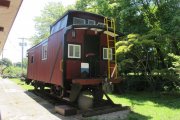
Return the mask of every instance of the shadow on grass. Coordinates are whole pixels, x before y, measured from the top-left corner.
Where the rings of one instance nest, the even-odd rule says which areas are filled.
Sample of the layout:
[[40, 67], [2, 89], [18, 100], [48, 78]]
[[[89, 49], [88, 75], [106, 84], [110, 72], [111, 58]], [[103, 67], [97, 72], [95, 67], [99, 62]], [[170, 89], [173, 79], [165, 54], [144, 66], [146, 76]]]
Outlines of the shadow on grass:
[[120, 95], [116, 95], [116, 97], [123, 98], [125, 98], [131, 100], [133, 104], [142, 105], [146, 104], [145, 103], [145, 102], [150, 101], [156, 104], [158, 105], [156, 106], [163, 106], [174, 109], [180, 109], [180, 94], [171, 94], [167, 93], [169, 94], [165, 93], [167, 94], [161, 93], [157, 93], [141, 92], [135, 92], [133, 93], [127, 93]]
[[147, 116], [146, 116], [139, 114], [135, 112], [130, 112], [130, 113], [127, 118], [126, 120], [148, 120], [152, 118], [153, 117]]

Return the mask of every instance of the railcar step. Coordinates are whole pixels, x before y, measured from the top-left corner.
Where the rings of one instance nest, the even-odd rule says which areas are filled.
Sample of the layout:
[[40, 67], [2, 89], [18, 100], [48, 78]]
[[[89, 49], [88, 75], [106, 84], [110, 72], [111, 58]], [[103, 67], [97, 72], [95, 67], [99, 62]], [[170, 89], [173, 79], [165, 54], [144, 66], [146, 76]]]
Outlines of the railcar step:
[[66, 92], [70, 94], [71, 92], [71, 90], [66, 90]]
[[63, 100], [65, 100], [69, 102], [70, 102], [70, 98], [66, 97], [63, 97]]
[[58, 105], [60, 106], [55, 106], [55, 111], [60, 114], [64, 116], [68, 116], [77, 114], [77, 109], [67, 105]]

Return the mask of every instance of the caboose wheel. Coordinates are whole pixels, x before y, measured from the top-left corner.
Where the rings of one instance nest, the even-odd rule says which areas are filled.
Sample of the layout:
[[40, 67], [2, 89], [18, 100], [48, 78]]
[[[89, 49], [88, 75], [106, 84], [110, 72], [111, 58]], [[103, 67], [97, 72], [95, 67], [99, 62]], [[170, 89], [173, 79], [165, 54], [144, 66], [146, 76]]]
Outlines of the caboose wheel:
[[38, 86], [36, 85], [34, 85], [34, 90], [38, 90]]
[[84, 110], [88, 110], [88, 109], [93, 107], [93, 95], [91, 91], [82, 91], [79, 96], [78, 99], [78, 105], [80, 109]]
[[42, 85], [40, 85], [40, 90], [43, 91], [44, 91], [44, 86]]
[[38, 86], [37, 83], [33, 83], [35, 84], [32, 86], [34, 86], [34, 90], [38, 90]]

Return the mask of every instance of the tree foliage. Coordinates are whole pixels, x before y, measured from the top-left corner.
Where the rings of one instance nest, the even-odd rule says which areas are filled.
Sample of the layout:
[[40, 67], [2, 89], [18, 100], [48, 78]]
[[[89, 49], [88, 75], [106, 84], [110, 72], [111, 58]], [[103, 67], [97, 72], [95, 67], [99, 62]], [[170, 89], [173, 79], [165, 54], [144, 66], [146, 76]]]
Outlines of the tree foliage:
[[[18, 66], [13, 66], [12, 62], [7, 58], [4, 58], [0, 60], [0, 72], [2, 76], [3, 77], [7, 77], [11, 78], [16, 77], [20, 77], [22, 73], [21, 66], [21, 62], [18, 62], [19, 66], [17, 65]], [[24, 64], [23, 64], [25, 68], [27, 65], [27, 59], [24, 59]], [[26, 74], [26, 70], [24, 68], [24, 74]]]
[[2, 65], [8, 67], [12, 65], [11, 59], [10, 61], [8, 58], [4, 58], [0, 60], [0, 65]]
[[0, 61], [0, 74], [2, 74], [3, 70], [7, 67], [12, 66], [12, 62], [7, 58], [2, 58]]
[[60, 2], [51, 2], [47, 4], [41, 12], [41, 15], [36, 17], [35, 16], [34, 22], [35, 20], [35, 26], [36, 32], [34, 36], [33, 36], [31, 40], [33, 46], [34, 45], [35, 45], [41, 41], [48, 38], [48, 37], [50, 33], [50, 25], [51, 25], [61, 16], [69, 9], [73, 9], [73, 6], [64, 7], [62, 3]]
[[14, 66], [17, 67], [21, 67], [22, 64], [23, 66], [23, 68], [26, 69], [27, 68], [28, 60], [27, 58], [23, 58], [23, 64], [20, 62], [14, 63]]
[[[5, 77], [12, 78], [16, 78], [21, 77], [22, 73], [21, 68], [19, 67], [10, 66], [4, 69], [2, 74], [4, 78]], [[25, 74], [25, 71], [24, 72]]]

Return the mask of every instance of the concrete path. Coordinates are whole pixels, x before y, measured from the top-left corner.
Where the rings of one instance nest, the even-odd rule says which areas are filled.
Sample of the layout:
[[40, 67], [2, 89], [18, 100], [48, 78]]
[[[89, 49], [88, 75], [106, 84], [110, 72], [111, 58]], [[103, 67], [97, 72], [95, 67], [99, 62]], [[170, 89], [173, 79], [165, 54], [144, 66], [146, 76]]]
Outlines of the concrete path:
[[0, 79], [0, 116], [1, 116], [0, 120], [77, 120], [77, 118], [72, 116], [70, 117], [65, 117], [58, 114], [54, 112], [54, 106], [49, 103], [48, 102], [29, 92], [25, 91], [22, 89], [17, 85], [11, 81], [7, 79]]

